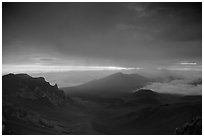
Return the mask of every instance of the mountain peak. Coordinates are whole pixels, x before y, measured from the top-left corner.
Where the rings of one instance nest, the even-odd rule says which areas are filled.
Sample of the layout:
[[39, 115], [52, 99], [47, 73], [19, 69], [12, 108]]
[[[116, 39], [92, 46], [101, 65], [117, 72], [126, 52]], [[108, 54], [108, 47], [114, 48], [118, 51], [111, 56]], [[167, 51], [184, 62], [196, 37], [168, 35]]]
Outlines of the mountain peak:
[[122, 76], [127, 75], [121, 72], [116, 72], [118, 73], [115, 73], [109, 76], [113, 76], [111, 77], [116, 76]]
[[114, 74], [118, 75], [125, 75], [125, 74], [121, 72], [118, 72]]
[[116, 73], [100, 79], [88, 82], [84, 84], [74, 87], [74, 89], [72, 88], [64, 88], [65, 91], [67, 91], [67, 93], [76, 94], [89, 94], [101, 96], [112, 96], [123, 95], [128, 93], [134, 89], [138, 89], [144, 87], [148, 82], [149, 84], [150, 80], [144, 77], [137, 74], [126, 74], [119, 72], [117, 73]]

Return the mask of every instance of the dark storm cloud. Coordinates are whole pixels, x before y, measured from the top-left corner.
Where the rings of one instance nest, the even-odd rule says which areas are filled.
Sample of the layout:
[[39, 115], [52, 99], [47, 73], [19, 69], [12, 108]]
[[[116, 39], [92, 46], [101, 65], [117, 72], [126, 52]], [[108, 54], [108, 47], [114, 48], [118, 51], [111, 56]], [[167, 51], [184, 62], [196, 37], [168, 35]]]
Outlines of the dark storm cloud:
[[[202, 36], [202, 11], [201, 4], [199, 3], [136, 3], [134, 4], [130, 3], [124, 5], [125, 7], [134, 12], [135, 12], [135, 27], [136, 31], [140, 31], [146, 33], [151, 33], [151, 35], [165, 40], [176, 41], [184, 41], [201, 40]], [[142, 25], [140, 27], [136, 26], [138, 25]]]
[[[176, 61], [183, 60], [196, 61], [201, 58], [202, 53], [201, 50], [202, 21], [201, 12], [201, 3], [3, 3], [3, 63], [39, 63], [38, 61], [45, 63], [48, 62], [57, 63], [61, 62], [65, 64], [78, 64], [89, 65], [93, 64], [102, 65], [133, 65], [154, 64], [154, 65], [171, 63], [172, 60], [176, 59]], [[42, 60], [36, 60], [36, 56], [41, 58]], [[58, 59], [52, 61], [52, 56]]]

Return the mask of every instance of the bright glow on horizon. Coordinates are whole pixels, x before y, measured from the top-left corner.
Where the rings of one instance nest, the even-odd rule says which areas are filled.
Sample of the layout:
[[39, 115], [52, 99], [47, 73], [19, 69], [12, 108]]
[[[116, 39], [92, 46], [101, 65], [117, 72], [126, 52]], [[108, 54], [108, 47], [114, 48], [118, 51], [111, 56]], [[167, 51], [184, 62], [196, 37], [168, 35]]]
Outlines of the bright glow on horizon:
[[197, 65], [197, 63], [195, 62], [182, 62], [179, 64], [184, 65]]
[[156, 69], [160, 70], [165, 69], [175, 71], [173, 70], [177, 71], [175, 70], [180, 71], [202, 71], [202, 67], [201, 66], [191, 67], [187, 66], [189, 67], [172, 66], [170, 67], [159, 67]]
[[42, 65], [2, 65], [2, 68], [3, 74], [8, 73], [40, 73], [45, 72], [43, 73], [50, 72], [56, 72], [73, 71], [94, 71], [113, 70], [132, 70], [136, 69], [138, 70], [142, 68], [128, 68], [124, 67], [108, 66], [60, 66], [52, 65], [54, 66]]
[[158, 67], [157, 69], [160, 70], [165, 69], [175, 71], [173, 70], [178, 71], [202, 71], [202, 67], [201, 63], [197, 62], [199, 63], [192, 61], [182, 61], [175, 63], [169, 66]]

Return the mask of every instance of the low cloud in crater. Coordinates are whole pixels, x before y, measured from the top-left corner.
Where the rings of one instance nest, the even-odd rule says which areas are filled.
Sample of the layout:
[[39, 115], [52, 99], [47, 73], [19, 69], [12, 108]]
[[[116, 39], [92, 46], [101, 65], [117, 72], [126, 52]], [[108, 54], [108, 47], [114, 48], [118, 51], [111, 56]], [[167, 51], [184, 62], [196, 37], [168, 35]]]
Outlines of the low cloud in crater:
[[192, 95], [201, 95], [202, 93], [202, 84], [191, 84], [195, 82], [195, 80], [190, 80], [184, 79], [186, 80], [174, 80], [170, 82], [165, 83], [155, 82], [151, 84], [144, 87], [146, 89], [150, 89], [157, 92], [162, 93], [170, 93], [175, 94]]

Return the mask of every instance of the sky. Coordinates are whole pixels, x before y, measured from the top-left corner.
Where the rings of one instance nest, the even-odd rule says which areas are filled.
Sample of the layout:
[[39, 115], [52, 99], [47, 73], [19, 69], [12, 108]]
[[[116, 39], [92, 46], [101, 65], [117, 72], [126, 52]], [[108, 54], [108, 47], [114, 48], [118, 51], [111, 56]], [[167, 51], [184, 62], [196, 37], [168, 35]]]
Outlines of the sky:
[[170, 70], [201, 71], [202, 47], [202, 3], [197, 2], [193, 3], [126, 3], [49, 3], [7, 3], [3, 2], [2, 6], [2, 49], [3, 73], [16, 72], [42, 72], [65, 71], [77, 71], [120, 70], [161, 69], [165, 68]]

